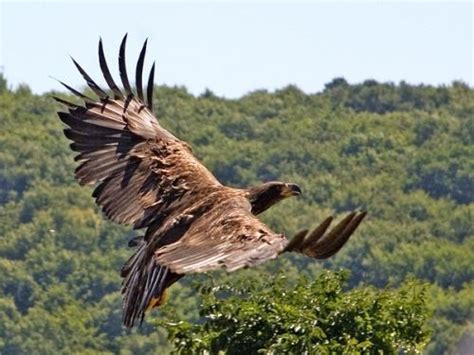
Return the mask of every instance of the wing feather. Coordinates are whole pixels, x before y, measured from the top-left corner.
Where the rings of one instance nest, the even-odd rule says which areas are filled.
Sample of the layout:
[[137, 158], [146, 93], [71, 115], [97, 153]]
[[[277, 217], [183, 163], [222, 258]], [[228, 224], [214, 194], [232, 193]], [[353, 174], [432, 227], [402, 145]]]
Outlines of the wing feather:
[[147, 86], [147, 107], [151, 110], [153, 111], [153, 93], [154, 79], [155, 67], [155, 63], [153, 63], [153, 64], [150, 71]]
[[69, 127], [64, 130], [66, 137], [72, 141], [71, 149], [79, 153], [74, 160], [81, 162], [74, 173], [79, 183], [97, 185], [92, 195], [107, 217], [118, 223], [131, 224], [137, 228], [147, 227], [155, 220], [160, 220], [174, 209], [174, 203], [186, 204], [187, 199], [193, 199], [193, 193], [211, 186], [221, 186], [212, 174], [192, 155], [189, 145], [179, 140], [159, 124], [152, 111], [154, 67], [152, 67], [147, 88], [147, 102], [144, 101], [141, 78], [146, 48], [146, 41], [138, 58], [136, 74], [138, 96], [134, 96], [126, 70], [125, 51], [127, 35], [122, 40], [119, 52], [119, 71], [126, 98], [113, 79], [107, 64], [101, 39], [98, 50], [100, 68], [107, 84], [114, 94], [112, 98], [95, 82], [77, 62], [73, 59], [75, 65], [89, 86], [99, 98], [97, 100], [87, 97], [69, 86], [62, 84], [74, 94], [84, 100], [84, 106], [70, 104], [61, 99], [56, 100], [67, 105], [68, 111], [58, 113], [59, 117]]
[[127, 95], [133, 95], [131, 87], [129, 82], [127, 73], [126, 68], [125, 51], [126, 47], [126, 43], [128, 34], [125, 34], [121, 43], [119, 53], [119, 69], [121, 80], [125, 90], [126, 90]]
[[122, 99], [123, 95], [118, 86], [115, 82], [111, 74], [106, 61], [105, 56], [103, 49], [102, 39], [100, 39], [98, 48], [99, 60], [100, 67], [104, 77], [110, 89], [113, 91], [115, 100], [116, 99]]
[[352, 212], [336, 225], [332, 230], [328, 231], [330, 225], [333, 217], [328, 217], [307, 236], [307, 231], [302, 231], [296, 234], [283, 251], [292, 251], [301, 253], [312, 258], [323, 259], [329, 258], [339, 251], [346, 243], [367, 214], [366, 210], [361, 212]]
[[75, 59], [71, 57], [72, 60], [74, 64], [80, 73], [83, 77], [87, 84], [95, 94], [99, 96], [101, 98], [105, 98], [107, 97], [107, 93], [97, 85], [81, 66], [78, 63]]
[[144, 101], [143, 92], [142, 82], [143, 72], [143, 68], [146, 51], [147, 45], [147, 40], [145, 40], [137, 62], [136, 69], [136, 87], [138, 99], [143, 102]]

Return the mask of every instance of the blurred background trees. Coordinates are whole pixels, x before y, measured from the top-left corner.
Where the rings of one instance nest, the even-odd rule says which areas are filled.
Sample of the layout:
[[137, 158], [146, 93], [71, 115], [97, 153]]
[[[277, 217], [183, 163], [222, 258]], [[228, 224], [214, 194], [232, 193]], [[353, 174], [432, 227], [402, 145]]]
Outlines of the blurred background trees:
[[[306, 94], [293, 85], [271, 93], [264, 90], [253, 92], [235, 101], [217, 97], [209, 90], [196, 98], [181, 87], [157, 87], [155, 109], [162, 125], [193, 145], [195, 153], [226, 185], [247, 186], [274, 179], [297, 182], [304, 191], [303, 197], [283, 202], [261, 216], [273, 229], [289, 233], [315, 225], [330, 213], [340, 214], [358, 207], [369, 210], [369, 217], [338, 256], [322, 264], [293, 254], [255, 269], [230, 274], [214, 272], [211, 280], [201, 276], [186, 277], [172, 288], [169, 305], [150, 314], [142, 328], [130, 331], [122, 330], [119, 269], [130, 253], [125, 244], [137, 233], [104, 220], [90, 196], [91, 188], [78, 187], [73, 176], [75, 165], [55, 112], [61, 108], [46, 95], [34, 95], [26, 85], [10, 88], [4, 78], [0, 80], [0, 354], [53, 353], [113, 353], [130, 354], [167, 352], [187, 341], [192, 347], [215, 346], [231, 351], [232, 344], [223, 342], [225, 332], [235, 330], [235, 344], [245, 344], [245, 335], [258, 330], [248, 320], [260, 313], [263, 320], [257, 348], [272, 350], [325, 349], [337, 351], [339, 346], [368, 351], [388, 345], [387, 351], [416, 350], [426, 345], [427, 353], [461, 353], [473, 345], [474, 273], [474, 128], [474, 90], [459, 81], [444, 87], [373, 82], [351, 85], [341, 78], [332, 80], [320, 94]], [[331, 318], [341, 328], [338, 334], [322, 322]], [[311, 334], [309, 323], [321, 321], [320, 331]], [[350, 275], [327, 272], [322, 269], [350, 269]], [[367, 328], [376, 329], [381, 339], [370, 337]], [[201, 292], [196, 291], [192, 280], [203, 282]], [[403, 303], [405, 314], [392, 307]], [[384, 338], [384, 334], [394, 333], [397, 340]], [[267, 298], [276, 308], [264, 308]], [[324, 293], [326, 287], [336, 288], [337, 292]], [[241, 297], [249, 287], [256, 291]], [[182, 325], [165, 325], [180, 320]], [[371, 312], [374, 302], [381, 306]], [[287, 276], [273, 280], [275, 274]], [[405, 326], [396, 328], [399, 320]]]

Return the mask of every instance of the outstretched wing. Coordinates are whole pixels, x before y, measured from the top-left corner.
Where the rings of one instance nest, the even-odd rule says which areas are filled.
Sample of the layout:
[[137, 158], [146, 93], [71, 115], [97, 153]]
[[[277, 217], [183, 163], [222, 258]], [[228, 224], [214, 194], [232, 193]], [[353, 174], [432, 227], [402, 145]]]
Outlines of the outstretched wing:
[[233, 198], [215, 208], [194, 223], [178, 241], [159, 248], [155, 253], [155, 257], [158, 264], [168, 267], [171, 271], [180, 274], [202, 272], [222, 268], [231, 271], [244, 267], [254, 266], [271, 259], [286, 251], [297, 251], [311, 257], [322, 259], [332, 256], [344, 245], [365, 216], [365, 212], [359, 213], [353, 212], [345, 218], [333, 229], [326, 234], [332, 218], [328, 218], [321, 224], [306, 238], [307, 231], [299, 232], [291, 242], [282, 234], [275, 233], [250, 212], [250, 205], [245, 199]]
[[155, 253], [155, 257], [158, 264], [169, 267], [171, 271], [179, 274], [188, 273], [204, 272], [224, 267], [227, 271], [233, 271], [243, 267], [257, 265], [267, 260], [275, 258], [284, 249], [288, 242], [285, 237], [272, 231], [262, 222], [250, 212], [251, 206], [247, 199], [243, 197], [234, 197], [218, 205], [193, 223], [183, 236], [177, 241], [159, 248]]
[[110, 90], [106, 91], [96, 84], [78, 63], [73, 59], [75, 65], [91, 89], [99, 98], [95, 99], [89, 98], [63, 83], [66, 88], [85, 101], [83, 105], [77, 105], [59, 98], [54, 99], [68, 106], [68, 112], [59, 112], [59, 118], [70, 127], [64, 130], [66, 136], [73, 141], [71, 148], [79, 153], [74, 159], [80, 163], [74, 174], [81, 184], [98, 184], [93, 194], [106, 216], [118, 223], [131, 224], [136, 228], [146, 227], [153, 221], [158, 222], [167, 215], [168, 211], [175, 207], [174, 203], [186, 203], [186, 197], [210, 187], [220, 185], [213, 175], [193, 156], [190, 147], [160, 126], [153, 114], [153, 90], [154, 66], [152, 66], [148, 82], [146, 99], [142, 85], [142, 74], [147, 42], [145, 42], [137, 63], [136, 74], [136, 95], [132, 90], [126, 70], [125, 54], [126, 40], [125, 36], [120, 47], [119, 60], [119, 68], [123, 91], [117, 85], [111, 75], [106, 62], [101, 41], [99, 41], [99, 61], [101, 70]]

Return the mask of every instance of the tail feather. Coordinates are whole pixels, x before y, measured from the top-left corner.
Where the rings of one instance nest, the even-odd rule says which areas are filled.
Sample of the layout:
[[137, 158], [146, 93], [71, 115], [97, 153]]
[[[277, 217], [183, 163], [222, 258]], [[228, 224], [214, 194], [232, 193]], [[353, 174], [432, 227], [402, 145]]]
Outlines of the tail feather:
[[133, 327], [137, 321], [141, 324], [145, 316], [145, 312], [149, 309], [156, 307], [164, 303], [166, 289], [183, 276], [178, 274], [173, 273], [167, 268], [156, 263], [152, 253], [148, 250], [147, 245], [148, 244], [138, 237], [133, 239], [133, 245], [139, 245], [136, 251], [129, 259], [122, 268], [121, 275], [124, 279], [122, 283], [123, 307], [123, 324], [127, 327]]

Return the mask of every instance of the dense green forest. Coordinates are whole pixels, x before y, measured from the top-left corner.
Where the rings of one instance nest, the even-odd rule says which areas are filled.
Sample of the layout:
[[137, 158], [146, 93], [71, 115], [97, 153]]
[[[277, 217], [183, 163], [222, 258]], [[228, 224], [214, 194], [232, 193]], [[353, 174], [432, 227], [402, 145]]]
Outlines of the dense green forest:
[[474, 341], [474, 90], [459, 82], [440, 87], [385, 83], [369, 80], [353, 86], [341, 78], [331, 81], [321, 93], [306, 94], [293, 85], [274, 92], [256, 91], [235, 100], [220, 98], [208, 90], [197, 98], [181, 87], [156, 87], [154, 109], [162, 125], [192, 145], [195, 153], [225, 185], [246, 186], [269, 180], [292, 181], [302, 186], [303, 196], [280, 203], [261, 217], [275, 230], [291, 234], [303, 228], [314, 227], [329, 214], [341, 215], [358, 207], [369, 211], [369, 216], [339, 255], [323, 263], [291, 254], [257, 268], [229, 274], [223, 272], [187, 277], [172, 287], [168, 305], [151, 313], [142, 327], [129, 331], [121, 328], [120, 268], [131, 252], [125, 245], [137, 233], [104, 220], [90, 195], [91, 188], [79, 187], [73, 176], [75, 164], [55, 111], [62, 108], [47, 94], [35, 96], [25, 84], [13, 89], [0, 75], [0, 354], [102, 353], [147, 354], [175, 351], [225, 350], [233, 354], [236, 349], [325, 353], [342, 351], [424, 351], [430, 354], [453, 353], [472, 353]]

